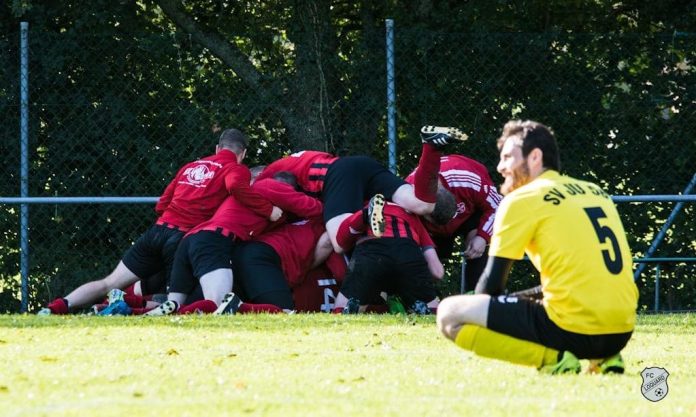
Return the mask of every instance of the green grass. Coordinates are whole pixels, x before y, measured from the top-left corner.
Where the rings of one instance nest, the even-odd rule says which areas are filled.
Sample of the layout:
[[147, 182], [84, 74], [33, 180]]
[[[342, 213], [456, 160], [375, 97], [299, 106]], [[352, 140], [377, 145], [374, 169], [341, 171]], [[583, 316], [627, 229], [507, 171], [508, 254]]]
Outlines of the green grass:
[[[116, 416], [120, 417], [151, 416], [426, 416], [668, 416], [696, 416], [696, 315], [640, 316], [635, 336], [624, 351], [628, 373], [618, 376], [589, 375], [545, 376], [533, 369], [475, 357], [438, 335], [432, 318], [385, 316], [284, 315], [190, 316], [170, 318], [54, 317], [18, 316], [0, 316], [0, 416]], [[655, 365], [670, 371], [668, 396], [655, 404], [640, 396], [641, 370]]]

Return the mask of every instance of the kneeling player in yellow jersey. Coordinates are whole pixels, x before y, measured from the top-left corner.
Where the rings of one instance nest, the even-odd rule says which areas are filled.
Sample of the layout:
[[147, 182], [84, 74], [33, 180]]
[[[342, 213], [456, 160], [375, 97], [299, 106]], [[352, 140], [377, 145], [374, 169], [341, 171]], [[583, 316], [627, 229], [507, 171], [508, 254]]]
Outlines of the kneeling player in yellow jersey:
[[[620, 353], [630, 338], [634, 328], [638, 295], [632, 276], [632, 258], [620, 218], [610, 197], [598, 185], [559, 174], [560, 158], [554, 133], [547, 127], [534, 121], [510, 121], [504, 127], [502, 136], [497, 140], [501, 158], [496, 170], [506, 179], [500, 190], [505, 194], [496, 215], [487, 265], [479, 281], [474, 295], [458, 295], [444, 299], [438, 307], [437, 323], [441, 332], [459, 346], [483, 356], [536, 367], [546, 373], [578, 373], [582, 367], [578, 359], [590, 359], [590, 372], [623, 372], [624, 366]], [[526, 298], [502, 295], [513, 261], [522, 259], [525, 252], [540, 274], [542, 297], [541, 302]]]

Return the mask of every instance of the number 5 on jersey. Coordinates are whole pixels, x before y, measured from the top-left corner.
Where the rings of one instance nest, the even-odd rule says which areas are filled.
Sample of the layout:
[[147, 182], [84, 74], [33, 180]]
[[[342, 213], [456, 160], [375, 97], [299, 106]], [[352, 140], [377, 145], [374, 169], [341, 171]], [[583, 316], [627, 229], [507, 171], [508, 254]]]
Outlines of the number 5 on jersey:
[[617, 238], [615, 234], [610, 227], [601, 225], [598, 220], [607, 217], [607, 216], [601, 207], [590, 207], [584, 209], [588, 216], [594, 228], [600, 243], [606, 243], [607, 238], [610, 242], [614, 256], [613, 260], [611, 256], [610, 251], [606, 249], [601, 250], [604, 262], [609, 272], [615, 275], [620, 273], [623, 268], [623, 262]]

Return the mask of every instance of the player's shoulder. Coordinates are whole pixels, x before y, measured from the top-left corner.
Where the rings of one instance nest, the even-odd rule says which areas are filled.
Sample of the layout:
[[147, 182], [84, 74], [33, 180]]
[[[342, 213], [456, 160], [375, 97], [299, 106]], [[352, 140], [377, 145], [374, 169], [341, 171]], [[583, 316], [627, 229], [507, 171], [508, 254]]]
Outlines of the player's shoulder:
[[303, 150], [301, 151], [295, 152], [288, 155], [286, 158], [304, 158], [325, 157], [329, 157], [332, 155], [326, 152], [314, 150]]
[[538, 197], [544, 195], [558, 186], [557, 178], [550, 178], [543, 176], [541, 176], [507, 194], [502, 200], [500, 204], [500, 208], [524, 204], [524, 205], [535, 204], [542, 200]]

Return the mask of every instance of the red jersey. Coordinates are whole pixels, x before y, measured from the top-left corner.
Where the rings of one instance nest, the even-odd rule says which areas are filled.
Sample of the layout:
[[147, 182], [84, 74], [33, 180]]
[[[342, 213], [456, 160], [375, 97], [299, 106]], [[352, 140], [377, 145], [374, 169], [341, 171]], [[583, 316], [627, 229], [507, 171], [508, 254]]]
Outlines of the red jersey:
[[[445, 188], [452, 192], [457, 202], [457, 210], [454, 218], [444, 225], [435, 225], [425, 220], [425, 225], [429, 232], [436, 236], [448, 237], [454, 235], [459, 227], [475, 213], [480, 211], [481, 217], [478, 227], [477, 234], [489, 242], [491, 237], [495, 213], [502, 197], [498, 194], [497, 190], [484, 165], [472, 159], [459, 155], [447, 155], [440, 158], [441, 164], [439, 174], [441, 182]], [[405, 180], [410, 183], [414, 183], [414, 171]]]
[[[202, 223], [190, 231], [188, 235], [203, 230], [220, 231], [226, 235], [233, 235], [242, 240], [249, 240], [253, 237], [258, 236], [272, 225], [268, 216], [257, 212], [238, 201], [234, 196], [229, 196], [220, 206], [211, 219]], [[321, 215], [323, 206], [320, 201], [297, 191], [289, 184], [269, 178], [262, 180], [258, 180], [253, 183], [252, 190], [260, 195], [272, 204], [280, 208], [285, 212], [291, 213], [301, 217], [309, 217]], [[274, 225], [280, 225], [286, 215], [285, 213]]]
[[166, 188], [156, 204], [155, 211], [159, 216], [157, 224], [167, 223], [178, 227], [182, 230], [186, 231], [210, 218], [223, 201], [230, 195], [245, 205], [263, 215], [270, 216], [272, 209], [272, 204], [258, 194], [251, 191], [249, 183], [251, 175], [247, 167], [238, 163], [236, 154], [229, 150], [224, 149], [216, 154], [187, 164], [182, 167]]
[[[407, 211], [400, 206], [387, 201], [383, 212], [385, 224], [385, 230], [381, 238], [409, 238], [415, 241], [421, 247], [434, 247], [433, 242], [428, 232], [421, 221], [420, 217]], [[370, 228], [367, 228], [367, 236], [374, 236]]]
[[327, 153], [316, 151], [301, 151], [280, 159], [270, 164], [263, 170], [258, 179], [270, 178], [278, 172], [282, 171], [286, 171], [290, 172], [296, 176], [299, 186], [307, 193], [314, 196], [319, 196], [323, 188], [324, 179], [329, 166], [339, 158]]
[[319, 217], [314, 217], [310, 219], [286, 224], [270, 232], [262, 234], [257, 240], [265, 243], [271, 246], [279, 256], [281, 264], [286, 280], [291, 288], [300, 284], [304, 279], [314, 260], [314, 254], [316, 243], [325, 230], [323, 220]]

